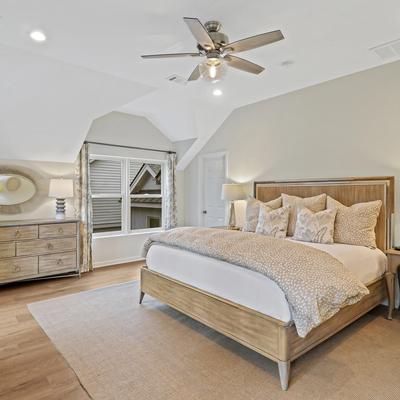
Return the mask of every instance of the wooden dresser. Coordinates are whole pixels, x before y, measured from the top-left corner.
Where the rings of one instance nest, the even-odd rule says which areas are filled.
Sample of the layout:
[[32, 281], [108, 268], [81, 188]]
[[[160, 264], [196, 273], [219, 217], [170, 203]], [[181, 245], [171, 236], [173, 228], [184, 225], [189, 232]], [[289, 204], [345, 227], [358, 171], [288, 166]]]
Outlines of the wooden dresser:
[[7, 221], [0, 222], [0, 284], [27, 279], [32, 279], [61, 274], [79, 274], [79, 221], [73, 219], [53, 220], [41, 220]]

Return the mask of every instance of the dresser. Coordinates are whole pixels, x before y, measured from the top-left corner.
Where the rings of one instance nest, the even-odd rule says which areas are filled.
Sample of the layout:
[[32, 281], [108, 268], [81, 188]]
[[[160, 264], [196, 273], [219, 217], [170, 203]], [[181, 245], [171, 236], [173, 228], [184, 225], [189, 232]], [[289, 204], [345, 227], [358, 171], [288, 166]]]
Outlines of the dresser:
[[0, 284], [27, 279], [32, 279], [64, 274], [79, 274], [79, 221], [74, 219], [52, 220], [34, 220], [6, 221], [0, 222]]

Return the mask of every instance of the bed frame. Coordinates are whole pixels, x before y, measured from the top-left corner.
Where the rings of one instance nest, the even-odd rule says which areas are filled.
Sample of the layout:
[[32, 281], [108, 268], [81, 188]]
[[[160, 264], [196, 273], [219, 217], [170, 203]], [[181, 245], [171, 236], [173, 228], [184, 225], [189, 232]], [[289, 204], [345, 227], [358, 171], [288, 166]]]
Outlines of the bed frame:
[[[304, 339], [299, 337], [293, 323], [286, 323], [168, 277], [143, 267], [141, 271], [141, 285], [140, 304], [146, 293], [169, 305], [179, 311], [229, 337], [253, 350], [278, 363], [281, 387], [284, 391], [288, 389], [291, 362], [317, 345], [330, 337], [380, 304], [388, 297], [392, 303], [394, 298], [392, 281], [393, 277], [391, 273], [368, 284], [370, 294], [354, 305], [347, 306], [331, 318], [312, 330]], [[376, 228], [377, 246], [384, 251], [391, 247], [391, 222], [394, 209], [394, 177], [368, 177], [366, 178], [348, 178], [323, 180], [260, 182], [254, 182], [254, 196], [263, 202], [277, 198], [283, 193], [305, 197], [326, 193], [347, 206], [357, 203], [381, 199], [383, 204]], [[389, 304], [390, 311], [394, 304]]]

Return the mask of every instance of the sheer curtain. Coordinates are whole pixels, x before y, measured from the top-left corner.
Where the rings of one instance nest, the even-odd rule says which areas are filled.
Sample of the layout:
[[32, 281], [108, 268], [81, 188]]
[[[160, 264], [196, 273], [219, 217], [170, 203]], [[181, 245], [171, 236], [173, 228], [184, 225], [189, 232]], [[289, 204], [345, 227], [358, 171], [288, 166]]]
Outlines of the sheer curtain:
[[88, 145], [86, 142], [82, 147], [79, 155], [76, 172], [77, 174], [77, 186], [76, 195], [78, 204], [76, 208], [77, 212], [77, 216], [80, 220], [80, 272], [87, 272], [93, 270], [92, 255], [92, 234], [93, 230], [92, 221], [92, 204], [90, 192], [89, 161], [89, 152]]
[[176, 153], [167, 153], [167, 161], [165, 179], [164, 188], [165, 186], [165, 194], [164, 198], [165, 206], [165, 214], [166, 214], [164, 219], [165, 223], [165, 229], [171, 229], [176, 227], [177, 223], [176, 195]]

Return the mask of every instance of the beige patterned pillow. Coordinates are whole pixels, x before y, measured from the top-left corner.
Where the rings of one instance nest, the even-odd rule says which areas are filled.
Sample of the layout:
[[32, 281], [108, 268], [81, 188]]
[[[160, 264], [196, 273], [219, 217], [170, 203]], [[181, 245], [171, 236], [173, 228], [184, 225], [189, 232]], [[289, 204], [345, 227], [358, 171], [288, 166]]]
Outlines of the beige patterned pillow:
[[243, 227], [243, 231], [251, 232], [255, 232], [257, 226], [260, 209], [260, 205], [264, 204], [272, 209], [276, 209], [282, 206], [282, 199], [280, 196], [279, 198], [272, 200], [268, 202], [264, 203], [254, 198], [249, 198], [247, 201], [245, 222]]
[[264, 204], [261, 204], [258, 222], [256, 229], [256, 233], [277, 238], [285, 238], [286, 236], [289, 219], [289, 214], [290, 206], [282, 207], [275, 210], [271, 208]]
[[311, 197], [305, 198], [284, 194], [282, 194], [282, 200], [283, 206], [290, 206], [290, 212], [288, 230], [287, 236], [293, 236], [295, 229], [298, 211], [305, 207], [314, 212], [319, 212], [325, 210], [326, 206], [326, 194], [323, 194]]
[[348, 244], [363, 246], [372, 248], [376, 248], [376, 241], [375, 228], [382, 204], [382, 200], [355, 204], [349, 207], [347, 207], [329, 196], [327, 197], [327, 209], [337, 209], [336, 222], [335, 220], [334, 242]]
[[330, 209], [314, 213], [307, 208], [303, 208], [298, 212], [295, 230], [293, 239], [308, 242], [330, 244], [334, 242], [333, 235], [334, 237], [334, 226], [337, 209]]

